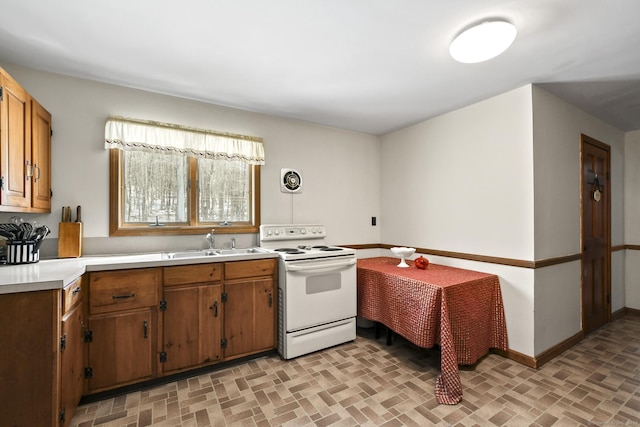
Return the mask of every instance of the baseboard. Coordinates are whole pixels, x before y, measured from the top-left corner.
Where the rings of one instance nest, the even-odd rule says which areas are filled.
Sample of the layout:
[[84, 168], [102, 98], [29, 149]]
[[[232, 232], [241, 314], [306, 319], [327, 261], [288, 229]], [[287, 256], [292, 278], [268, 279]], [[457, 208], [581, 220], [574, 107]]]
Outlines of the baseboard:
[[611, 314], [611, 321], [613, 321], [617, 320], [627, 314], [630, 309], [624, 307], [616, 311]]
[[581, 330], [580, 332], [534, 357], [529, 356], [510, 349], [506, 351], [496, 349], [492, 349], [492, 352], [498, 354], [534, 369], [538, 369], [546, 363], [578, 343], [585, 337]]
[[540, 354], [535, 357], [536, 364], [535, 368], [538, 369], [546, 363], [550, 361], [555, 357], [577, 344], [584, 338], [584, 333], [581, 329], [581, 331], [547, 350]]
[[510, 349], [505, 351], [498, 349], [491, 349], [492, 352], [495, 353], [524, 365], [535, 369], [536, 367], [535, 362], [535, 358], [526, 355]]
[[640, 316], [640, 310], [636, 309], [629, 308], [625, 308], [625, 314], [629, 314], [637, 316]]

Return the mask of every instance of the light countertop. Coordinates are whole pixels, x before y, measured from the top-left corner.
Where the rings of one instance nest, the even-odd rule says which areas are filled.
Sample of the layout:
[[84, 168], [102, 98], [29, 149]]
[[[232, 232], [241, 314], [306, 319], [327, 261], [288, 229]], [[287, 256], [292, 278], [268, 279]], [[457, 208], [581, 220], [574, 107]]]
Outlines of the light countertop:
[[262, 252], [260, 253], [235, 254], [173, 259], [165, 259], [161, 253], [122, 255], [92, 256], [76, 258], [43, 260], [33, 264], [5, 265], [0, 265], [0, 294], [57, 289], [62, 289], [86, 272], [135, 268], [143, 268], [220, 262], [272, 258], [278, 258], [278, 254], [274, 252]]

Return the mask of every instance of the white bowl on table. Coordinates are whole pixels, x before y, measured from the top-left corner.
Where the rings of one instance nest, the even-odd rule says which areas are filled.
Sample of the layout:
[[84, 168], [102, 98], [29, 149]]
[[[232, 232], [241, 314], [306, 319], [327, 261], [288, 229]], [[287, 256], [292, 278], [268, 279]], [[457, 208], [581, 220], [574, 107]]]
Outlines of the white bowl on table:
[[401, 262], [397, 265], [398, 267], [405, 268], [409, 267], [409, 265], [405, 262], [405, 258], [407, 258], [414, 254], [416, 249], [415, 248], [403, 247], [393, 247], [390, 249], [393, 254], [401, 258]]

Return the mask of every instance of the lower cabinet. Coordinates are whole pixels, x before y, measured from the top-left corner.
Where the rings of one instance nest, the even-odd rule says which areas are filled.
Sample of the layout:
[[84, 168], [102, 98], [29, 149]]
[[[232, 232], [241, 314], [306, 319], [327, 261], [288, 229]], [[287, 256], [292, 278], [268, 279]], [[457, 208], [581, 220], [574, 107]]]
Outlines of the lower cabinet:
[[0, 341], [4, 351], [0, 352], [0, 425], [64, 427], [68, 425], [83, 394], [93, 394], [224, 361], [272, 350], [277, 347], [277, 260], [273, 258], [204, 264], [91, 272], [62, 289], [0, 294]]
[[201, 265], [165, 267], [163, 276], [162, 329], [162, 338], [163, 348], [160, 355], [161, 369], [164, 375], [217, 362], [222, 361], [222, 328], [223, 308], [221, 290], [222, 264], [201, 264]]
[[225, 306], [225, 327], [226, 347], [224, 351], [225, 359], [230, 359], [245, 356], [253, 353], [270, 350], [277, 346], [275, 321], [276, 307], [274, 280], [268, 276], [267, 278], [234, 280], [225, 282], [225, 292], [227, 296]]
[[86, 277], [82, 277], [63, 289], [63, 314], [61, 324], [60, 352], [61, 356], [61, 401], [59, 415], [61, 427], [69, 425], [78, 403], [83, 395], [84, 387], [85, 348], [84, 333], [86, 326]]
[[0, 425], [15, 426], [68, 426], [83, 392], [84, 343], [82, 338], [86, 301], [83, 297], [82, 279], [78, 279], [62, 289], [0, 294], [0, 340], [3, 349], [0, 353]]
[[155, 378], [156, 374], [156, 353], [157, 333], [156, 326], [161, 278], [161, 268], [147, 268], [89, 273], [89, 323], [86, 338], [88, 342], [88, 365], [85, 369], [89, 394]]
[[224, 263], [224, 291], [223, 298], [225, 306], [224, 329], [224, 359], [228, 360], [270, 350], [277, 347], [277, 330], [276, 326], [277, 304], [276, 299], [277, 263], [275, 259], [252, 260], [228, 262]]

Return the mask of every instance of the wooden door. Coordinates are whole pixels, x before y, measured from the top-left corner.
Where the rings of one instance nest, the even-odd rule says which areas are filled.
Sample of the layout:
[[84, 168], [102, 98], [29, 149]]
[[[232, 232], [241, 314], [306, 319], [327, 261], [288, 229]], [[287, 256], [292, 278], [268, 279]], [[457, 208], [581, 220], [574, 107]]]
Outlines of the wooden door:
[[256, 305], [255, 310], [255, 338], [254, 345], [256, 351], [265, 351], [277, 347], [276, 324], [276, 298], [274, 280], [270, 278], [255, 280], [254, 286], [255, 300]]
[[0, 426], [58, 426], [58, 409], [60, 396], [58, 390], [60, 354], [60, 290], [50, 290], [4, 294], [0, 294], [0, 367]]
[[269, 350], [277, 347], [276, 334], [276, 319], [275, 315], [277, 307], [274, 290], [274, 281], [272, 277], [231, 281], [224, 285], [227, 296], [227, 301], [225, 305], [225, 337], [227, 341], [227, 346], [225, 350], [225, 358], [232, 358]]
[[62, 318], [62, 335], [64, 342], [61, 351], [61, 410], [64, 411], [64, 421], [59, 425], [64, 426], [69, 425], [83, 392], [84, 378], [84, 340], [83, 336], [84, 328], [84, 306], [80, 303]]
[[89, 381], [89, 390], [93, 392], [126, 384], [151, 379], [153, 375], [153, 359], [155, 355], [152, 336], [155, 332], [152, 309], [147, 309], [139, 311], [118, 313], [101, 316], [91, 317], [89, 327], [93, 334], [93, 339], [89, 346], [89, 363], [93, 373]]
[[225, 292], [227, 295], [227, 301], [225, 304], [225, 323], [224, 330], [227, 343], [224, 353], [226, 359], [240, 356], [248, 354], [254, 349], [253, 340], [255, 323], [254, 304], [254, 285], [253, 280], [240, 280], [231, 282], [225, 283]]
[[46, 110], [36, 101], [32, 99], [32, 162], [33, 166], [32, 189], [32, 207], [42, 211], [50, 212], [51, 204], [51, 114]]
[[199, 304], [200, 322], [199, 327], [201, 340], [200, 343], [200, 360], [204, 363], [214, 362], [222, 360], [222, 345], [221, 347], [222, 333], [223, 305], [221, 302], [221, 294], [222, 284], [210, 285], [200, 287], [199, 292]]
[[31, 157], [31, 128], [30, 124], [31, 112], [31, 106], [29, 94], [16, 82], [8, 74], [3, 75], [2, 97], [0, 103], [0, 175], [2, 182], [0, 201], [2, 205], [22, 208], [31, 206], [31, 176], [32, 172]]
[[598, 328], [608, 322], [611, 316], [611, 286], [610, 195], [610, 151], [609, 146], [582, 134], [581, 146], [582, 168], [582, 279], [582, 324], [584, 333], [588, 333]]
[[222, 316], [221, 293], [221, 284], [183, 287], [169, 287], [164, 289], [164, 299], [166, 303], [166, 309], [163, 313], [163, 350], [166, 354], [166, 361], [161, 364], [164, 373], [185, 369], [221, 360], [221, 320]]

